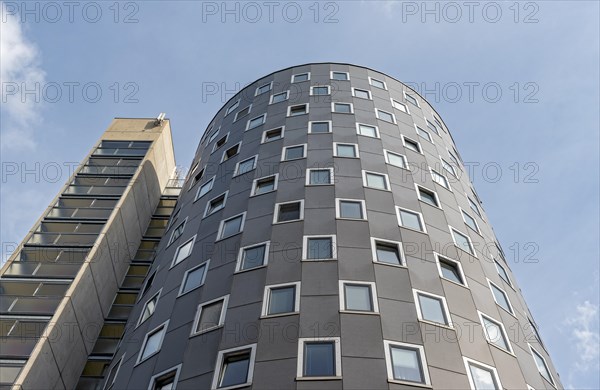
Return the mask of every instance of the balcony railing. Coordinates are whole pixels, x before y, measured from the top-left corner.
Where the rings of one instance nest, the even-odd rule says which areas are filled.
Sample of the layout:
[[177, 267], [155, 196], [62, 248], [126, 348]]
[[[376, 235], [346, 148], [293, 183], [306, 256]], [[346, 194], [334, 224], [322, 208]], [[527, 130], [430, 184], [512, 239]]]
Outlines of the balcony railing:
[[96, 240], [99, 234], [95, 233], [72, 234], [66, 233], [37, 233], [37, 232], [32, 235], [27, 244], [32, 245], [40, 245], [63, 246], [91, 246]]
[[62, 298], [63, 297], [49, 297], [45, 296], [33, 297], [29, 297], [6, 295], [0, 295], [0, 313], [9, 314], [32, 315], [53, 315]]
[[71, 195], [85, 195], [108, 196], [120, 196], [124, 191], [126, 187], [122, 186], [107, 186], [93, 185], [89, 186], [83, 185], [71, 185], [65, 190], [64, 194]]
[[138, 167], [124, 166], [85, 166], [78, 172], [82, 174], [103, 175], [131, 175], [135, 173]]
[[111, 214], [113, 210], [112, 208], [75, 208], [55, 207], [47, 214], [46, 218], [59, 218], [82, 219], [108, 219]]

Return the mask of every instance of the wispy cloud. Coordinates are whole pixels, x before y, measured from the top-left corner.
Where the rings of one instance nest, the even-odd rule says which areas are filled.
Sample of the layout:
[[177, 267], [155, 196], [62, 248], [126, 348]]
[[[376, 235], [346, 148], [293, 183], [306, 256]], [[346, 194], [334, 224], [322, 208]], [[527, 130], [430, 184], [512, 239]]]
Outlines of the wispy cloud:
[[576, 313], [574, 317], [566, 320], [566, 324], [572, 327], [571, 333], [571, 337], [575, 343], [575, 345], [579, 358], [573, 362], [573, 369], [578, 372], [585, 372], [594, 369], [598, 370], [600, 351], [600, 337], [598, 331], [598, 305], [593, 304], [586, 300], [581, 304], [576, 307]]
[[[2, 87], [2, 110], [3, 114], [2, 149], [21, 150], [31, 150], [35, 148], [34, 133], [34, 126], [40, 122], [41, 116], [41, 103], [36, 101], [36, 97], [32, 95], [27, 95], [25, 100], [21, 95], [20, 91], [26, 86], [29, 90], [35, 88], [36, 84], [41, 88], [45, 80], [45, 73], [40, 64], [40, 54], [35, 44], [27, 39], [17, 15], [6, 14], [0, 26], [1, 30], [0, 39], [0, 83]], [[17, 93], [7, 93], [7, 91], [15, 91], [16, 87]], [[4, 10], [4, 6], [0, 1], [0, 5]]]

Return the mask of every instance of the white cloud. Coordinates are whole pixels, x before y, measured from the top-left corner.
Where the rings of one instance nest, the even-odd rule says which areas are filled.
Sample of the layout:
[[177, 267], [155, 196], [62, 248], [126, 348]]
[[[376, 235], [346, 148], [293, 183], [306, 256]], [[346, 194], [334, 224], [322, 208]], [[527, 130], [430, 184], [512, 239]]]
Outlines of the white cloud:
[[[24, 99], [19, 91], [13, 95], [4, 96], [6, 89], [15, 86], [21, 90], [23, 85], [30, 89], [34, 88], [37, 82], [41, 86], [45, 80], [45, 73], [40, 64], [40, 56], [36, 45], [28, 40], [25, 36], [22, 25], [17, 15], [4, 14], [4, 19], [0, 25], [1, 32], [0, 37], [0, 82], [2, 86], [2, 109], [3, 113], [2, 136], [2, 149], [21, 150], [30, 150], [35, 148], [34, 133], [34, 127], [41, 121], [41, 102], [36, 102], [35, 96], [29, 95]], [[0, 5], [4, 10], [4, 5], [0, 1]]]
[[579, 372], [584, 372], [593, 369], [597, 369], [599, 364], [600, 348], [600, 337], [598, 331], [598, 305], [593, 304], [586, 300], [581, 304], [576, 307], [576, 315], [565, 322], [572, 327], [571, 336], [575, 344], [579, 359], [573, 362], [573, 369]]

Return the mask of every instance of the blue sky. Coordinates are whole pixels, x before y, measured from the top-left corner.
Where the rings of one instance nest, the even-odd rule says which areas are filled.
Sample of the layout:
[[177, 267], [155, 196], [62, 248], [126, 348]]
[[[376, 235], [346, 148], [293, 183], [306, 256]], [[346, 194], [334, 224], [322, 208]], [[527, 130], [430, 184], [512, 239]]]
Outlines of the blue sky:
[[[471, 176], [564, 383], [572, 389], [598, 389], [599, 219], [599, 3], [595, 1], [550, 1], [519, 3], [458, 3], [365, 1], [273, 3], [271, 15], [265, 3], [226, 3], [230, 13], [224, 12], [223, 2], [151, 1], [137, 2], [75, 2], [72, 12], [61, 3], [27, 2], [27, 13], [22, 2], [3, 2], [1, 31], [2, 129], [1, 235], [3, 258], [13, 242], [19, 242], [113, 117], [149, 117], [165, 111], [172, 122], [178, 164], [187, 168], [204, 127], [233, 91], [272, 71], [297, 64], [320, 61], [348, 62], [372, 67], [413, 85], [433, 104], [449, 126], [466, 163], [473, 167]], [[218, 87], [217, 95], [206, 94], [207, 87]], [[22, 93], [25, 88], [36, 90], [40, 93]]]

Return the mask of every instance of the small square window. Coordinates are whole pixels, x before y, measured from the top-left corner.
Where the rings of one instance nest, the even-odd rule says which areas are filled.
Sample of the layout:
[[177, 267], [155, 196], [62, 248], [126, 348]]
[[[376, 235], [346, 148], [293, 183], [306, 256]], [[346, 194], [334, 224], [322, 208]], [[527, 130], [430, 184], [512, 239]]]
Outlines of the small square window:
[[334, 155], [335, 157], [358, 158], [359, 156], [358, 150], [358, 146], [359, 145], [355, 144], [334, 143]]
[[478, 312], [484, 332], [484, 334], [488, 342], [510, 353], [512, 353], [511, 347], [503, 325], [501, 322], [497, 321], [490, 317], [480, 312]]
[[333, 174], [334, 176], [333, 168], [307, 168], [307, 174], [306, 185], [328, 185], [333, 184]]
[[384, 154], [386, 162], [387, 163], [394, 166], [406, 169], [408, 169], [407, 158], [403, 155], [399, 154], [386, 150], [384, 150]]
[[451, 175], [455, 177], [457, 177], [456, 169], [452, 165], [442, 158], [441, 157], [442, 168]]
[[510, 279], [506, 270], [497, 260], [494, 260], [495, 265], [499, 275], [509, 286], [512, 286]]
[[265, 143], [277, 140], [282, 139], [284, 135], [284, 127], [273, 128], [275, 129], [266, 130], [264, 131], [262, 137], [262, 143]]
[[229, 349], [223, 351], [219, 351], [217, 358], [216, 367], [214, 373], [211, 389], [219, 389], [223, 388], [249, 386], [252, 384], [256, 347], [256, 343], [251, 345]]
[[363, 185], [366, 187], [383, 190], [390, 190], [389, 182], [388, 178], [386, 174], [374, 173], [376, 172], [363, 171]]
[[196, 236], [195, 236], [177, 248], [173, 259], [172, 266], [171, 264], [172, 267], [178, 264], [190, 256], [192, 252]]
[[408, 108], [405, 104], [393, 99], [391, 99], [392, 106], [396, 109], [405, 113], [409, 114], [409, 112]]
[[216, 151], [217, 150], [224, 145], [225, 145], [228, 139], [229, 133], [227, 133], [222, 137], [217, 140], [213, 146], [212, 152]]
[[423, 346], [415, 345], [384, 340], [385, 353], [387, 366], [388, 378], [391, 381], [418, 383], [429, 385], [430, 383], [427, 365], [425, 359], [424, 349]]
[[306, 104], [302, 104], [291, 106], [288, 107], [288, 111], [287, 116], [290, 117], [298, 116], [306, 114], [308, 114], [309, 110], [309, 106], [307, 102]]
[[420, 107], [418, 102], [416, 98], [413, 96], [404, 92], [405, 99], [410, 103], [417, 107]]
[[191, 181], [189, 189], [191, 189], [195, 184], [201, 180], [204, 175], [205, 171], [205, 168], [202, 168], [199, 172], [194, 175], [192, 181]]
[[310, 122], [309, 123], [309, 133], [313, 134], [314, 133], [331, 133], [332, 129], [331, 128], [331, 121], [312, 121]]
[[332, 103], [332, 112], [337, 113], [350, 114], [354, 112], [352, 103], [343, 103], [336, 102]]
[[282, 159], [282, 161], [286, 161], [298, 159], [306, 158], [306, 144], [300, 144], [302, 145], [298, 145], [288, 146], [283, 148]]
[[431, 123], [430, 121], [426, 119], [426, 123], [428, 128], [433, 132], [438, 135], [439, 135], [439, 132], [435, 124]]
[[369, 79], [370, 85], [371, 85], [377, 88], [387, 90], [387, 87], [385, 82], [374, 78], [369, 77]]
[[208, 202], [207, 203], [204, 215], [205, 217], [210, 215], [224, 208], [226, 203], [228, 192], [228, 191], [212, 199]]
[[209, 260], [200, 265], [190, 269], [185, 272], [180, 288], [179, 295], [182, 295], [199, 287], [203, 285], [204, 283], [208, 268]]
[[308, 81], [310, 80], [310, 72], [308, 72], [304, 73], [296, 74], [292, 75], [291, 81], [292, 83]]
[[181, 365], [180, 365], [175, 368], [170, 369], [164, 372], [160, 373], [156, 375], [151, 378], [151, 390], [171, 390], [175, 389], [178, 380], [179, 372]]
[[468, 197], [469, 204], [471, 209], [480, 217], [481, 217], [481, 213], [479, 208], [477, 204], [470, 198]]
[[177, 226], [173, 231], [167, 245], [170, 245], [178, 239], [183, 234], [186, 222], [187, 222], [187, 218]]
[[356, 124], [357, 130], [357, 134], [369, 137], [379, 138], [379, 131], [377, 126], [370, 125], [359, 123]]
[[145, 360], [154, 355], [160, 351], [169, 321], [167, 321], [156, 328], [146, 334], [140, 352], [138, 356], [137, 363], [139, 363]]
[[463, 216], [463, 219], [466, 225], [473, 230], [478, 233], [480, 233], [479, 228], [475, 219], [465, 212], [465, 211], [461, 209], [461, 212]]
[[282, 93], [273, 94], [270, 99], [270, 104], [274, 104], [286, 101], [289, 99], [289, 89], [288, 91], [280, 92]]
[[374, 283], [348, 281], [340, 281], [340, 309], [350, 311], [373, 312], [379, 312], [377, 299], [376, 288]]
[[138, 321], [138, 326], [144, 322], [149, 318], [150, 318], [155, 311], [160, 295], [160, 289], [154, 296], [147, 300], [143, 307], [140, 317]]
[[432, 206], [440, 208], [440, 203], [437, 194], [433, 191], [427, 189], [418, 185], [416, 185], [417, 192], [419, 200], [428, 204]]
[[239, 107], [240, 101], [240, 99], [239, 99], [231, 105], [226, 111], [225, 116], [228, 115]]
[[466, 279], [463, 272], [461, 264], [458, 262], [442, 256], [436, 253], [434, 254], [438, 265], [438, 269], [441, 277], [461, 285], [466, 286]]
[[340, 337], [325, 337], [323, 338], [300, 338], [299, 341], [297, 377], [302, 378], [338, 377], [341, 377], [341, 360]]
[[533, 348], [534, 347], [529, 346], [533, 356], [536, 365], [541, 376], [546, 380], [553, 386], [556, 387], [555, 383], [549, 369], [543, 356]]
[[195, 198], [196, 200], [202, 197], [208, 193], [210, 190], [211, 192], [214, 182], [215, 178], [213, 175], [213, 177], [199, 187]]
[[241, 175], [251, 171], [255, 169], [256, 167], [257, 159], [257, 155], [237, 163], [236, 166], [234, 173], [234, 176]]
[[454, 165], [452, 166], [457, 167], [460, 169], [460, 165], [458, 160], [448, 149], [448, 155], [450, 159]]
[[299, 310], [300, 286], [300, 282], [295, 282], [297, 283], [266, 286], [265, 288], [263, 300], [263, 308], [262, 315], [264, 316], [297, 313]]
[[330, 86], [311, 86], [310, 89], [310, 94], [311, 96], [315, 96], [330, 95]]
[[257, 96], [270, 91], [272, 88], [273, 83], [271, 82], [258, 87], [257, 88], [255, 94], [255, 96]]
[[458, 231], [453, 228], [450, 228], [453, 238], [455, 245], [459, 248], [476, 257], [474, 249], [470, 239], [467, 235], [462, 233]]
[[398, 207], [396, 207], [399, 226], [423, 232], [426, 232], [426, 228], [421, 214], [417, 212], [410, 210], [405, 209]]
[[266, 113], [264, 114], [259, 116], [252, 119], [248, 120], [246, 128], [246, 130], [250, 130], [260, 126], [264, 124], [266, 120], [267, 115]]
[[275, 206], [275, 210], [273, 223], [278, 223], [296, 221], [303, 219], [303, 208], [304, 200], [296, 201], [282, 203], [277, 203]]
[[425, 130], [420, 127], [415, 125], [416, 130], [419, 136], [424, 139], [432, 143], [433, 143], [433, 141], [430, 134]]
[[225, 320], [226, 310], [227, 310], [229, 295], [204, 303], [199, 305], [196, 314], [192, 334], [192, 336], [195, 335], [213, 330], [223, 325]]
[[277, 190], [277, 184], [278, 174], [273, 175], [253, 180], [253, 185], [251, 193], [253, 197], [254, 196], [259, 195]]
[[337, 257], [336, 243], [335, 236], [304, 236], [303, 255], [303, 259], [308, 260], [331, 260]]
[[436, 183], [449, 190], [451, 190], [448, 180], [446, 177], [436, 171], [432, 169], [431, 168], [431, 172], [432, 180]]
[[253, 105], [250, 105], [246, 107], [237, 112], [234, 119], [234, 122], [246, 116], [250, 113], [252, 106]]
[[218, 136], [220, 128], [217, 129], [212, 132], [214, 133], [211, 133], [208, 139], [208, 142], [206, 143], [210, 143], [211, 142]]
[[350, 79], [349, 74], [350, 73], [346, 72], [332, 71], [330, 77], [331, 79], [339, 81], [347, 81]]
[[239, 233], [243, 231], [244, 222], [246, 213], [245, 212], [241, 214], [233, 217], [226, 220], [221, 221], [219, 230], [218, 239], [223, 239]]
[[396, 119], [394, 115], [394, 114], [382, 110], [376, 109], [375, 108], [377, 118], [384, 121], [395, 124], [396, 123]]
[[402, 138], [405, 148], [414, 151], [414, 152], [422, 154], [421, 146], [418, 142], [411, 139], [403, 136]]
[[366, 215], [365, 204], [364, 200], [350, 199], [336, 199], [336, 218], [353, 219], [366, 219]]
[[441, 324], [447, 326], [451, 326], [450, 318], [444, 297], [416, 290], [413, 290], [416, 304], [417, 302], [417, 313], [420, 320]]
[[403, 257], [402, 252], [401, 243], [393, 241], [371, 238], [371, 243], [373, 254], [373, 261], [376, 262], [393, 265], [403, 265]]
[[236, 271], [243, 271], [260, 267], [267, 264], [268, 260], [268, 256], [270, 243], [266, 242], [264, 243], [256, 244], [240, 248], [240, 251], [238, 257], [238, 261]]
[[503, 290], [490, 281], [488, 280], [489, 285], [493, 296], [495, 301], [498, 305], [509, 313], [514, 315], [514, 312], [510, 303], [509, 299], [504, 290]]
[[240, 149], [240, 144], [242, 143], [239, 143], [224, 151], [222, 158], [222, 162], [224, 162], [230, 159], [238, 154]]
[[501, 385], [495, 368], [465, 357], [463, 357], [469, 380], [471, 389], [476, 390], [500, 390], [504, 388]]
[[371, 93], [370, 91], [356, 88], [352, 88], [352, 94], [353, 96], [358, 98], [372, 100]]

